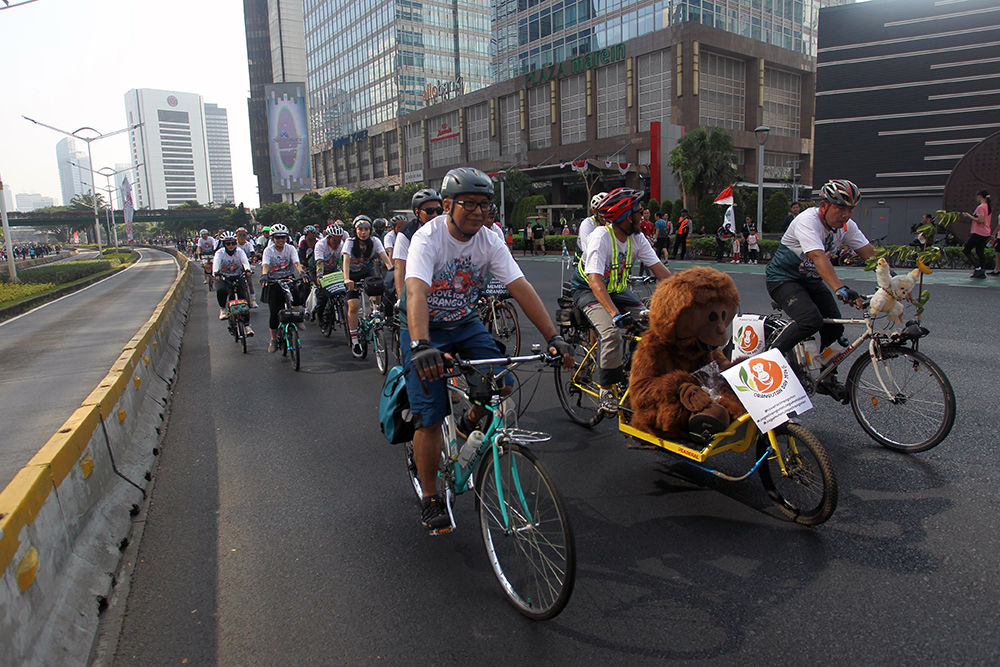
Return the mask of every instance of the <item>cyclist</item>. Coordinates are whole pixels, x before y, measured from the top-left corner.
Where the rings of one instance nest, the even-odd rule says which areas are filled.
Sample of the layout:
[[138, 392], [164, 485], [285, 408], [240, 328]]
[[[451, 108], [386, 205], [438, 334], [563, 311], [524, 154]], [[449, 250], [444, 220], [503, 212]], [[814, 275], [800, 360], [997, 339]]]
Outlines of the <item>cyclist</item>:
[[383, 239], [383, 246], [391, 260], [393, 256], [393, 250], [398, 232], [408, 221], [405, 215], [399, 214], [390, 218], [390, 228], [385, 235]]
[[373, 229], [373, 237], [378, 239], [384, 243], [384, 238], [388, 224], [385, 218], [377, 218], [372, 221]]
[[602, 199], [595, 210], [606, 226], [596, 228], [590, 235], [583, 257], [571, 279], [575, 304], [588, 318], [600, 336], [600, 353], [594, 380], [600, 387], [600, 409], [607, 414], [617, 414], [619, 403], [611, 390], [612, 386], [626, 379], [623, 367], [621, 330], [632, 326], [643, 307], [641, 302], [628, 288], [628, 278], [636, 260], [648, 265], [657, 280], [662, 281], [672, 274], [661, 262], [640, 228], [643, 208], [641, 201], [646, 193], [628, 188], [617, 188]]
[[[221, 248], [215, 252], [212, 273], [217, 277], [237, 277], [252, 274], [249, 260], [244, 251], [238, 247], [237, 235], [233, 232], [225, 231], [220, 234]], [[224, 280], [220, 280], [216, 291], [220, 310], [219, 320], [228, 320], [228, 313], [226, 305], [229, 298], [229, 283]], [[238, 281], [237, 286], [237, 297], [243, 299], [248, 298], [246, 281]], [[248, 322], [246, 326], [246, 335], [251, 338], [254, 334]]]
[[380, 240], [371, 236], [372, 226], [370, 218], [365, 215], [359, 215], [354, 219], [355, 237], [348, 239], [343, 248], [345, 285], [347, 289], [348, 317], [352, 346], [353, 357], [360, 358], [363, 354], [363, 350], [357, 338], [357, 330], [360, 303], [358, 290], [355, 283], [375, 274], [375, 258], [380, 258], [387, 269], [392, 266]]
[[[252, 238], [249, 237], [247, 230], [243, 227], [239, 227], [236, 232], [237, 247], [242, 250], [247, 257], [252, 267], [257, 258], [256, 250], [256, 246]], [[250, 308], [258, 308], [255, 296], [255, 287], [253, 281], [249, 279], [250, 297]]]
[[265, 225], [262, 229], [261, 234], [256, 240], [257, 251], [258, 257], [262, 258], [263, 252], [270, 243], [270, 227]]
[[[548, 341], [549, 353], [563, 355], [567, 365], [572, 362], [571, 347], [560, 338], [542, 302], [503, 243], [492, 233], [479, 233], [486, 222], [489, 206], [494, 194], [492, 179], [482, 171], [470, 168], [457, 168], [446, 173], [442, 185], [445, 214], [436, 217], [413, 235], [410, 257], [406, 267], [405, 297], [401, 306], [401, 347], [411, 408], [417, 428], [413, 439], [414, 457], [424, 494], [421, 522], [427, 529], [436, 530], [450, 525], [443, 499], [433, 494], [442, 442], [439, 427], [451, 406], [443, 378], [445, 353], [460, 350], [469, 358], [490, 358], [500, 354], [494, 340], [477, 316], [476, 302], [485, 289], [488, 273], [503, 282], [531, 321]], [[475, 406], [462, 420], [461, 428], [466, 434], [487, 413]], [[512, 380], [508, 377], [506, 393], [510, 393]]]
[[317, 286], [317, 304], [316, 313], [321, 315], [325, 310], [329, 297], [326, 291], [320, 284], [322, 277], [328, 273], [342, 271], [343, 250], [346, 243], [350, 238], [341, 226], [335, 223], [326, 228], [323, 239], [316, 243], [314, 251], [315, 267], [315, 282]]
[[307, 225], [303, 230], [301, 238], [298, 245], [299, 260], [302, 267], [311, 267], [311, 261], [313, 257], [314, 249], [319, 237], [319, 233], [316, 227], [312, 225]]
[[[820, 205], [803, 210], [789, 225], [772, 260], [767, 267], [765, 275], [767, 289], [772, 298], [794, 322], [781, 332], [772, 345], [787, 356], [797, 343], [820, 332], [820, 349], [824, 349], [842, 337], [844, 325], [823, 323], [823, 318], [840, 318], [840, 311], [831, 290], [844, 302], [860, 308], [863, 303], [859, 294], [840, 281], [827, 255], [827, 250], [846, 244], [865, 260], [875, 255], [875, 250], [851, 218], [852, 211], [861, 199], [859, 188], [849, 180], [830, 180], [820, 190]], [[833, 372], [817, 385], [817, 392], [830, 395], [838, 400], [845, 400], [846, 393]], [[790, 358], [794, 368], [797, 364]]]
[[[195, 258], [208, 262], [213, 258], [217, 248], [217, 242], [215, 238], [209, 235], [209, 230], [204, 228], [199, 231], [199, 235], [195, 247]], [[206, 267], [206, 273], [203, 279], [203, 283], [207, 285], [209, 276], [207, 264]]]
[[406, 263], [410, 241], [414, 233], [430, 220], [444, 212], [442, 197], [433, 189], [425, 188], [415, 193], [411, 199], [411, 207], [417, 219], [405, 225], [398, 231], [394, 244], [393, 254], [394, 274], [394, 281], [397, 295], [402, 295], [406, 269]]
[[607, 192], [600, 192], [592, 197], [590, 203], [590, 215], [581, 222], [578, 232], [578, 236], [576, 244], [575, 261], [578, 266], [581, 262], [589, 237], [596, 228], [602, 225], [597, 208], [600, 203], [608, 194]]
[[[270, 234], [271, 244], [264, 249], [262, 260], [262, 271], [261, 284], [266, 286], [261, 297], [268, 302], [270, 338], [268, 353], [276, 352], [279, 320], [278, 314], [285, 307], [284, 292], [279, 286], [267, 284], [270, 279], [295, 278], [302, 278], [302, 269], [296, 249], [289, 242], [289, 231], [283, 224], [276, 224], [271, 227]], [[304, 302], [310, 288], [309, 284], [304, 284], [299, 288], [292, 288], [293, 305], [300, 305]]]

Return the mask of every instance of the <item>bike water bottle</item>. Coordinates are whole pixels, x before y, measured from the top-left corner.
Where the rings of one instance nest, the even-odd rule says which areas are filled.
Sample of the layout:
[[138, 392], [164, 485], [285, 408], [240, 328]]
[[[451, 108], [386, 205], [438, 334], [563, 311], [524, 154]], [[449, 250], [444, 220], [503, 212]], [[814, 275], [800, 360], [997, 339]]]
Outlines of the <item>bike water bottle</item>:
[[820, 354], [819, 343], [813, 338], [812, 338], [801, 341], [806, 353], [806, 361], [810, 370], [815, 371], [820, 369], [822, 365], [822, 358]]
[[477, 429], [470, 433], [465, 443], [460, 450], [458, 457], [458, 462], [463, 469], [469, 464], [485, 437], [483, 432]]

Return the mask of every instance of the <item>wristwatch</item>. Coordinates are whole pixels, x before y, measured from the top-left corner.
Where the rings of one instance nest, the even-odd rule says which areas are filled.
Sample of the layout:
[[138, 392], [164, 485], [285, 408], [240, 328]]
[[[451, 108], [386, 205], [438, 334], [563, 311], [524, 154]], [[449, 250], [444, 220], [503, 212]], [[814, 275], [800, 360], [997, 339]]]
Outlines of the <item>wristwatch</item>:
[[410, 341], [410, 347], [411, 351], [416, 351], [420, 346], [430, 347], [430, 341], [426, 339], [415, 339]]

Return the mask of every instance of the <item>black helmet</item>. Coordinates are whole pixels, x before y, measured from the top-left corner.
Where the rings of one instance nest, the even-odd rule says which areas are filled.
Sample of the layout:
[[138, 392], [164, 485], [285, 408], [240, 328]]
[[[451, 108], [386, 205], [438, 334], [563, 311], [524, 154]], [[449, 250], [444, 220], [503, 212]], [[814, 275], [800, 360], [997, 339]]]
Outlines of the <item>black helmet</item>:
[[460, 194], [485, 194], [491, 201], [494, 195], [493, 182], [487, 174], [475, 168], [464, 167], [450, 170], [443, 179], [441, 193], [445, 198], [453, 199]]
[[429, 188], [425, 188], [414, 193], [411, 200], [411, 210], [419, 207], [424, 203], [431, 201], [436, 201], [440, 203], [443, 201], [441, 196], [434, 190]]
[[387, 221], [383, 218], [376, 218], [373, 222], [374, 229], [379, 230], [384, 230], [387, 225]]

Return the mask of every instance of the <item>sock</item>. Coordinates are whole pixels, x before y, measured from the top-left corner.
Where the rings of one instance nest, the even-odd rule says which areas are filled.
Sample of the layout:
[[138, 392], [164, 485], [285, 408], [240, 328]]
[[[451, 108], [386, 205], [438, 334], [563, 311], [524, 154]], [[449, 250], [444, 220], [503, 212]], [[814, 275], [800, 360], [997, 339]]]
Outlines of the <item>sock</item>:
[[352, 344], [356, 344], [358, 339], [357, 332], [357, 330], [351, 330], [350, 333]]
[[278, 330], [276, 329], [270, 329], [271, 338], [273, 339], [278, 337]]

